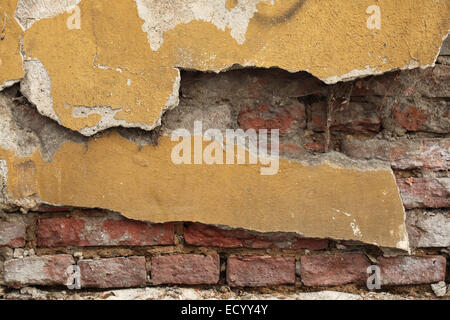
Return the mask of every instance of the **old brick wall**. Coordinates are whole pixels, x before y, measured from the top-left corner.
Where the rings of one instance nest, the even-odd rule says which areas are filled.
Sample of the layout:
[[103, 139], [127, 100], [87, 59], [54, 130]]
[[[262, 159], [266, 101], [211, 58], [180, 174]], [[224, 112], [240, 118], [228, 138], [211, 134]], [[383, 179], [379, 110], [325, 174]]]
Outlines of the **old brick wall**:
[[[441, 55], [435, 67], [393, 72], [328, 86], [306, 73], [291, 74], [277, 69], [263, 70], [244, 69], [217, 74], [185, 72], [182, 77], [180, 106], [163, 117], [163, 129], [196, 110], [205, 113], [222, 110], [224, 115], [215, 121], [224, 128], [280, 129], [281, 155], [292, 158], [335, 151], [356, 159], [389, 161], [394, 171], [405, 209], [410, 243], [413, 249], [410, 254], [355, 242], [326, 239], [306, 239], [294, 234], [276, 233], [266, 234], [189, 222], [157, 224], [128, 220], [115, 213], [77, 208], [43, 207], [34, 212], [4, 212], [0, 214], [0, 297], [10, 297], [25, 287], [37, 287], [47, 290], [66, 291], [67, 267], [78, 265], [81, 276], [81, 291], [178, 285], [200, 288], [269, 288], [276, 292], [318, 291], [332, 288], [344, 292], [366, 292], [367, 268], [372, 265], [380, 266], [382, 291], [428, 298], [433, 294], [430, 283], [439, 295], [443, 294], [443, 282], [450, 283], [449, 259], [450, 241], [450, 56]], [[18, 95], [16, 87], [6, 90], [24, 108], [28, 103]], [[223, 112], [224, 101], [228, 107]]]

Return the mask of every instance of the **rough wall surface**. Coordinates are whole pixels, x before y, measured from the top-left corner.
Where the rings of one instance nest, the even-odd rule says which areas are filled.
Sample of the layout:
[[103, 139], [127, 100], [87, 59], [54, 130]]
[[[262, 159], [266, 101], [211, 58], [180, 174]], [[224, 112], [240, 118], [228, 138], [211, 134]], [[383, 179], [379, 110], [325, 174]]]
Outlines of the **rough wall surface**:
[[[49, 298], [60, 296], [30, 287], [64, 288], [78, 272], [81, 294], [89, 298], [102, 298], [88, 290], [143, 287], [138, 291], [111, 291], [107, 297], [165, 297], [164, 285], [206, 286], [200, 296], [181, 290], [176, 297], [198, 298], [211, 296], [209, 289], [217, 290], [216, 297], [232, 297], [237, 287], [266, 287], [295, 299], [323, 297], [295, 295], [300, 291], [335, 289], [348, 292], [347, 298], [365, 298], [369, 267], [380, 267], [382, 290], [414, 297], [445, 296], [448, 284], [450, 181], [450, 54], [446, 37], [450, 28], [450, 1], [355, 1], [228, 1], [76, 0], [44, 1], [0, 0], [0, 23], [0, 172], [0, 297]], [[245, 139], [230, 148], [227, 131], [240, 129], [259, 137], [258, 148]]]

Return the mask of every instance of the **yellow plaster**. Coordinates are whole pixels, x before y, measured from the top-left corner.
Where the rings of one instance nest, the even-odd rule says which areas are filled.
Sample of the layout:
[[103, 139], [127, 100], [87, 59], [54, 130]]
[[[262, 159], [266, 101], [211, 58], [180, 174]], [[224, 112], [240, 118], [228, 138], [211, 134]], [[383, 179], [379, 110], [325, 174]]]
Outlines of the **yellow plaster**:
[[7, 82], [20, 80], [24, 74], [22, 66], [22, 57], [20, 53], [20, 40], [23, 34], [23, 33], [21, 28], [14, 18], [14, 14], [17, 4], [17, 0], [0, 1], [0, 87]]

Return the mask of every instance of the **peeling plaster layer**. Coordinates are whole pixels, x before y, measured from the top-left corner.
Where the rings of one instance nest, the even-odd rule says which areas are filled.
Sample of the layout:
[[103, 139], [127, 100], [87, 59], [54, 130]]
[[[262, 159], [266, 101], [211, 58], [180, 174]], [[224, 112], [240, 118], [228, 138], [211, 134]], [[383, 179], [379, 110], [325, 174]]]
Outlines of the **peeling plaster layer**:
[[281, 159], [279, 173], [272, 176], [260, 176], [260, 165], [175, 165], [170, 160], [172, 149], [176, 144], [167, 137], [161, 137], [158, 146], [138, 146], [114, 132], [90, 141], [87, 148], [80, 144], [69, 142], [63, 145], [54, 155], [51, 162], [45, 162], [37, 151], [30, 157], [20, 158], [0, 149], [0, 157], [7, 161], [12, 179], [8, 179], [8, 192], [11, 199], [21, 199], [28, 196], [31, 190], [44, 202], [50, 204], [110, 209], [122, 213], [129, 218], [156, 222], [179, 221], [195, 221], [207, 224], [223, 225], [263, 232], [295, 232], [308, 237], [356, 240], [367, 243], [408, 250], [403, 208], [390, 166], [371, 165], [361, 161], [362, 170], [345, 168], [338, 162], [325, 161], [313, 166], [306, 166], [298, 162]]
[[[173, 108], [178, 102], [176, 89], [179, 84], [179, 68], [219, 72], [235, 66], [276, 67], [291, 71], [306, 70], [326, 82], [330, 83], [397, 69], [433, 65], [442, 43], [450, 28], [450, 5], [448, 1], [382, 0], [376, 2], [381, 11], [381, 29], [369, 29], [366, 22], [370, 16], [365, 10], [374, 3], [368, 0], [353, 1], [329, 0], [320, 1], [302, 0], [271, 1], [259, 0], [239, 1], [235, 7], [228, 7], [225, 0], [206, 1], [202, 0], [119, 0], [115, 1], [71, 0], [59, 1], [20, 1], [15, 17], [25, 25], [26, 30], [23, 45], [26, 60], [40, 60], [51, 80], [51, 98], [53, 102], [53, 112], [46, 106], [37, 105], [38, 109], [56, 119], [65, 127], [90, 135], [107, 128], [116, 126], [137, 127], [149, 131], [158, 125], [165, 110]], [[68, 29], [67, 21], [74, 18], [74, 3], [80, 8], [80, 29]], [[79, 117], [78, 107], [93, 108], [92, 112], [83, 111], [86, 116]], [[18, 0], [4, 0], [9, 7], [14, 7]], [[22, 78], [13, 74], [8, 75], [6, 81]], [[42, 103], [50, 98], [34, 99]], [[404, 33], [404, 26], [408, 26], [408, 32]]]

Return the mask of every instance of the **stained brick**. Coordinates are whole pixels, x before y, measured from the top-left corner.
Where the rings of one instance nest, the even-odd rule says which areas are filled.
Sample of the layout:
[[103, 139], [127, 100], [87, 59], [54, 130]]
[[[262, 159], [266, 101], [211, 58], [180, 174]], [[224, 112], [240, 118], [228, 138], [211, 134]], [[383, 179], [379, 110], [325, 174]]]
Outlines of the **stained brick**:
[[317, 101], [311, 104], [311, 129], [316, 132], [325, 132], [327, 125], [327, 102], [325, 101]]
[[410, 244], [413, 247], [425, 248], [430, 247], [450, 247], [450, 214], [449, 210], [437, 211], [432, 211], [412, 210], [407, 212], [406, 224], [407, 226]]
[[373, 139], [365, 140], [350, 138], [344, 140], [342, 144], [342, 151], [349, 156], [358, 159], [376, 159], [386, 161], [390, 161], [391, 165], [394, 169], [407, 170], [421, 168], [432, 171], [447, 170], [450, 166], [450, 139], [418, 139], [412, 140], [404, 139], [392, 141]]
[[67, 246], [113, 246], [117, 245], [136, 246], [163, 245], [169, 245], [174, 243], [174, 228], [173, 224], [153, 224], [126, 219], [115, 215], [108, 215], [103, 217], [83, 217], [61, 218], [43, 218], [39, 219], [37, 230], [37, 234], [38, 246], [44, 247]]
[[416, 208], [439, 208], [450, 207], [450, 178], [405, 178], [401, 179], [397, 179], [397, 182], [402, 198], [405, 207], [409, 209]]
[[215, 284], [219, 281], [220, 269], [220, 265], [219, 256], [215, 254], [211, 255], [182, 254], [180, 255], [152, 257], [151, 275], [153, 284], [188, 284], [192, 285], [197, 284]]
[[402, 285], [421, 284], [434, 283], [445, 280], [446, 266], [446, 259], [441, 256], [429, 256], [423, 257], [402, 256], [398, 257], [388, 258], [382, 257], [378, 259], [378, 266], [380, 267], [381, 275], [381, 283], [384, 285]]
[[398, 72], [389, 73], [379, 76], [368, 77], [364, 79], [356, 81], [353, 91], [353, 96], [366, 96], [371, 95], [384, 97], [389, 96], [403, 97], [420, 96], [430, 97], [434, 98], [439, 97], [446, 97], [450, 96], [450, 67], [443, 65], [437, 65], [433, 68], [421, 69], [420, 68]]
[[342, 285], [350, 283], [356, 283], [358, 284], [365, 283], [368, 277], [367, 270], [370, 264], [366, 257], [361, 254], [341, 254], [337, 255], [312, 255], [302, 256], [300, 262], [300, 273], [302, 282], [307, 286], [331, 286]]
[[279, 129], [280, 134], [286, 134], [290, 132], [296, 133], [299, 130], [305, 128], [306, 122], [305, 106], [299, 102], [294, 103], [281, 106], [262, 105], [250, 107], [248, 106], [244, 107], [238, 117], [238, 123], [243, 130], [253, 129], [257, 131], [261, 129]]
[[26, 228], [24, 223], [20, 222], [16, 222], [0, 221], [0, 247], [7, 247], [14, 248], [23, 247], [25, 244], [25, 238]]
[[69, 275], [65, 273], [69, 267], [74, 264], [74, 258], [70, 255], [48, 255], [46, 256], [35, 256], [18, 259], [9, 260], [4, 263], [4, 275], [5, 283], [9, 286], [16, 287], [20, 287], [36, 285], [49, 286], [65, 286]]
[[280, 233], [271, 233], [267, 234], [251, 232], [237, 229], [232, 230], [195, 223], [188, 223], [184, 229], [184, 237], [187, 244], [198, 246], [210, 246], [228, 248], [236, 248], [240, 247], [249, 248], [277, 248], [294, 250], [299, 249], [320, 250], [328, 247], [328, 240], [324, 239], [314, 239], [300, 238], [292, 234]]
[[448, 133], [450, 132], [450, 110], [448, 101], [444, 98], [430, 98], [426, 97], [408, 98], [397, 97], [393, 98], [385, 99], [384, 107], [391, 111], [395, 127], [400, 127], [407, 131], [415, 132]]
[[355, 132], [378, 132], [381, 128], [381, 116], [379, 108], [375, 105], [370, 103], [352, 102], [349, 104], [343, 104], [337, 107], [332, 111], [330, 128], [332, 131]]
[[228, 257], [227, 266], [227, 272], [226, 276], [228, 285], [235, 287], [249, 287], [272, 286], [295, 283], [295, 258], [291, 257], [250, 256], [238, 257], [239, 256]]
[[119, 288], [140, 287], [146, 285], [146, 262], [145, 257], [131, 257], [125, 258], [121, 257], [119, 258], [113, 258], [94, 260], [83, 260], [78, 262], [81, 276], [81, 288]]

